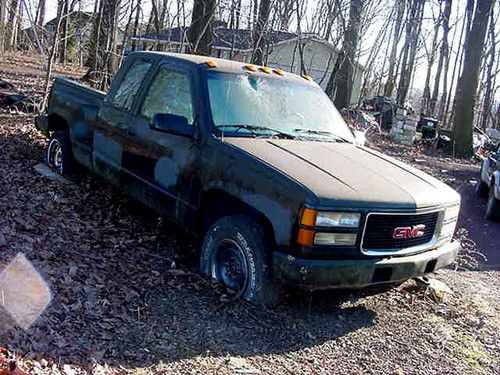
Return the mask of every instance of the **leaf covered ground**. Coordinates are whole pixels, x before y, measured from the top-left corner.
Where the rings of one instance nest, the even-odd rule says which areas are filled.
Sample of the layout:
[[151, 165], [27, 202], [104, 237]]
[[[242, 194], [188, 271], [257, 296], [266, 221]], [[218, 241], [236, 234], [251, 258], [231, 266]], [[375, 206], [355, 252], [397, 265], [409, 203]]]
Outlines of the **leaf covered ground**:
[[[0, 311], [0, 368], [14, 362], [25, 372], [40, 374], [81, 374], [259, 373], [266, 374], [355, 373], [500, 373], [500, 271], [439, 271], [437, 276], [454, 291], [441, 300], [412, 280], [386, 293], [371, 296], [369, 291], [347, 292], [290, 292], [284, 304], [274, 311], [261, 311], [233, 298], [229, 291], [198, 276], [195, 257], [182, 257], [193, 252], [199, 245], [97, 177], [86, 173], [66, 184], [43, 177], [33, 169], [42, 161], [46, 140], [33, 128], [33, 116], [3, 111], [0, 115], [0, 262], [4, 266], [22, 252], [44, 278], [52, 293], [52, 302], [28, 330], [16, 326]], [[433, 155], [389, 143], [382, 139], [372, 139], [373, 146], [417, 165], [457, 187], [467, 182], [474, 167], [467, 163], [442, 159]], [[23, 92], [38, 93], [43, 84], [43, 74], [36, 59], [25, 55], [7, 55], [0, 62], [0, 78], [10, 80]], [[59, 73], [82, 74], [79, 69], [58, 67]]]

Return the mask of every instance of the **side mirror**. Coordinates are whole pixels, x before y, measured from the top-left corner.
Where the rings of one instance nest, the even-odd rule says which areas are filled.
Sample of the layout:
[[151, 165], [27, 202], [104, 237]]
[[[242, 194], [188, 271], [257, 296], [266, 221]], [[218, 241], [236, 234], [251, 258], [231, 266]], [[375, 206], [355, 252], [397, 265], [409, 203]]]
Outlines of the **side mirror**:
[[183, 116], [171, 114], [158, 113], [153, 116], [153, 119], [150, 125], [150, 128], [156, 131], [168, 133], [182, 136], [191, 137], [194, 135], [194, 127], [188, 123], [187, 117]]
[[366, 142], [366, 137], [365, 132], [357, 130], [353, 130], [353, 132], [355, 139], [355, 144], [357, 145], [364, 146]]

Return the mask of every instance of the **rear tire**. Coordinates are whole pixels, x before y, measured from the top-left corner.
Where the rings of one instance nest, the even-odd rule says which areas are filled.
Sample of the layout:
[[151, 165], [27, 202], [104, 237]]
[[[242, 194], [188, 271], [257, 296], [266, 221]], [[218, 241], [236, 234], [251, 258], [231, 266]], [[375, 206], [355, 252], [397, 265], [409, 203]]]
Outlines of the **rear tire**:
[[72, 150], [71, 142], [68, 131], [64, 130], [57, 130], [52, 133], [46, 150], [45, 159], [46, 163], [59, 174], [67, 176], [71, 174], [75, 171], [75, 162]]
[[489, 190], [489, 195], [487, 203], [487, 206], [485, 215], [486, 219], [496, 221], [500, 220], [500, 200], [496, 199], [494, 194], [495, 182], [493, 182]]
[[271, 238], [267, 235], [264, 227], [256, 221], [244, 215], [236, 215], [224, 217], [213, 224], [207, 231], [201, 250], [200, 268], [202, 273], [220, 281], [230, 288], [235, 290], [246, 300], [255, 305], [266, 308], [273, 308], [281, 302], [282, 292], [282, 285], [272, 277], [272, 253], [273, 247]]

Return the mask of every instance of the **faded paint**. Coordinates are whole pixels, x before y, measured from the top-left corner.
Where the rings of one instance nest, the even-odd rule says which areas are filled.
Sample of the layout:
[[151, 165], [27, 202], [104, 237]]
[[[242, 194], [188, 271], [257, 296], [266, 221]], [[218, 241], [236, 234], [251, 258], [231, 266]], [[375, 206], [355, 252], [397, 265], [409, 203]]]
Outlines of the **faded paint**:
[[[272, 226], [277, 247], [285, 253], [293, 255], [294, 263], [299, 260], [313, 262], [319, 259], [351, 259], [354, 263], [368, 257], [360, 252], [361, 235], [358, 230], [358, 245], [344, 248], [295, 245], [294, 239], [298, 226], [298, 216], [303, 206], [329, 210], [355, 210], [363, 214], [363, 220], [374, 207], [388, 211], [411, 212], [429, 204], [440, 208], [459, 198], [452, 190], [440, 182], [384, 155], [350, 144], [298, 140], [254, 139], [247, 137], [218, 137], [212, 130], [213, 121], [206, 91], [205, 73], [208, 69], [241, 74], [241, 63], [217, 59], [218, 67], [213, 69], [206, 66], [207, 57], [199, 56], [143, 52], [131, 54], [125, 61], [113, 82], [107, 99], [99, 92], [69, 81], [57, 79], [49, 103], [49, 115], [55, 114], [63, 118], [70, 129], [71, 140], [78, 162], [91, 157], [94, 162], [89, 167], [153, 209], [191, 231], [201, 228], [202, 204], [206, 195], [215, 190], [231, 202], [235, 199], [246, 204], [264, 216]], [[151, 120], [140, 114], [140, 105], [151, 84], [154, 73], [160, 64], [173, 67], [190, 75], [195, 113], [194, 135], [160, 132], [149, 127]], [[131, 65], [138, 60], [146, 60], [151, 63], [151, 69], [140, 81], [130, 110], [121, 109], [111, 104], [113, 97]], [[324, 65], [326, 53], [321, 45], [311, 44], [310, 55], [306, 47], [306, 60], [312, 70]], [[297, 75], [285, 74], [274, 78], [314, 85]], [[284, 45], [272, 52], [289, 56], [290, 50]], [[252, 74], [265, 77], [267, 73], [257, 72]], [[45, 122], [41, 120], [36, 123], [44, 126]], [[52, 130], [50, 120], [46, 128]]]

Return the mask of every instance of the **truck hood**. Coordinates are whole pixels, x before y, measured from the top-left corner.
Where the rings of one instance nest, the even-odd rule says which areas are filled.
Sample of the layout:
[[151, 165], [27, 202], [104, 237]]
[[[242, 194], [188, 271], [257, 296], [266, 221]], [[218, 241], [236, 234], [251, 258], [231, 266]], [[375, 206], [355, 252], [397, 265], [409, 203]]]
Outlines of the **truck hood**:
[[285, 174], [315, 194], [319, 205], [342, 207], [353, 207], [370, 208], [374, 207], [410, 209], [432, 207], [459, 202], [460, 198], [457, 192], [447, 185], [427, 174], [388, 156], [365, 147], [356, 146], [348, 143], [339, 143], [296, 140], [262, 139], [238, 138], [224, 138], [226, 142], [250, 154]]

